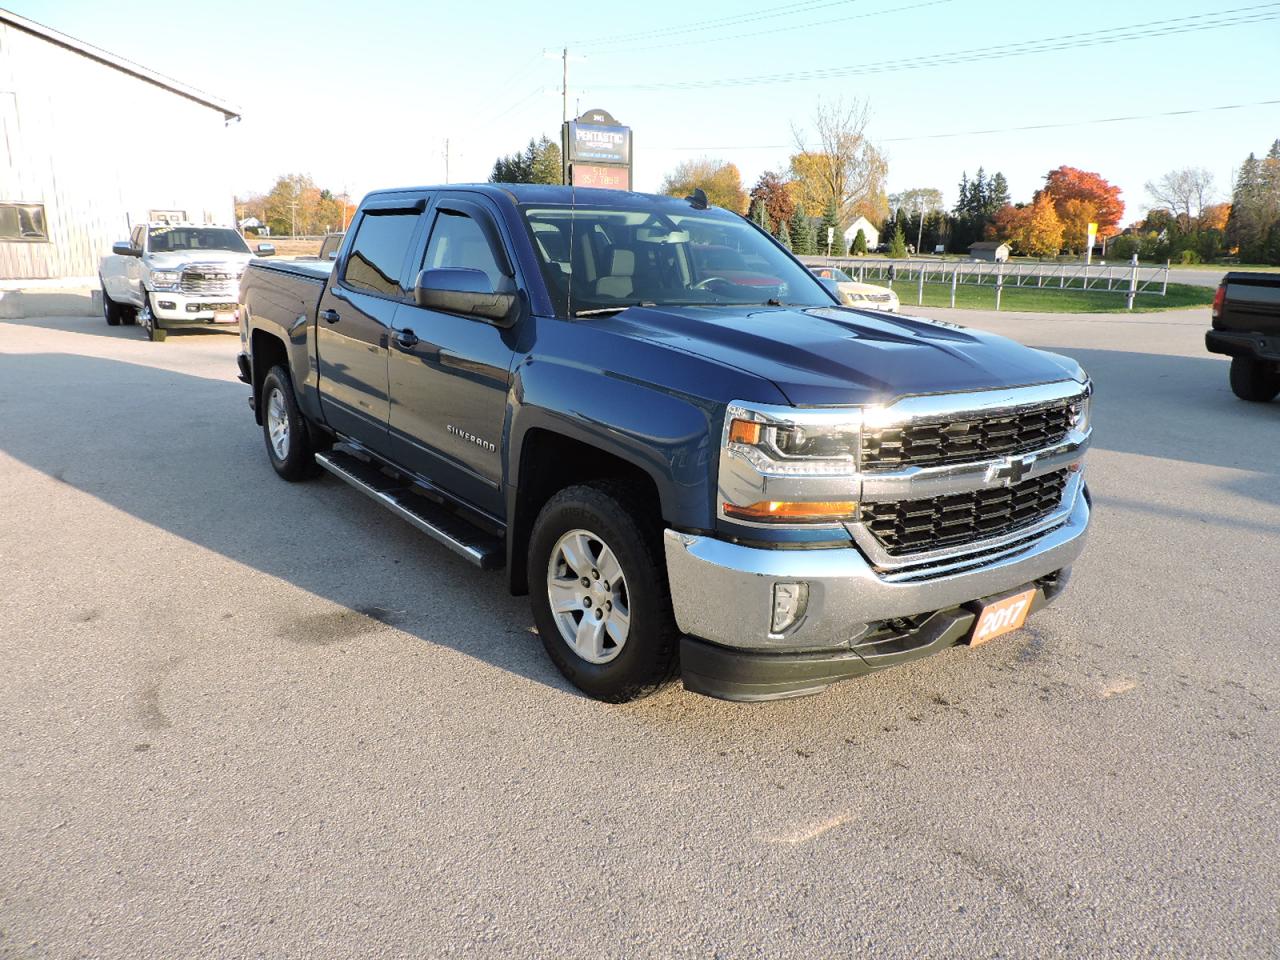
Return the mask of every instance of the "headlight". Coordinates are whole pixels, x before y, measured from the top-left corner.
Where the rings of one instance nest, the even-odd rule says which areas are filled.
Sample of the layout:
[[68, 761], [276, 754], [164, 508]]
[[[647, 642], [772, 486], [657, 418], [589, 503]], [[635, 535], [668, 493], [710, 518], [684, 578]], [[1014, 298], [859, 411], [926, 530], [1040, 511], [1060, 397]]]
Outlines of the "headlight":
[[1088, 431], [1091, 423], [1091, 394], [1086, 394], [1085, 396], [1071, 405], [1071, 428], [1082, 433]]
[[158, 270], [151, 273], [151, 278], [154, 285], [158, 288], [174, 288], [181, 282], [181, 272], [177, 271], [166, 271]]
[[[855, 518], [857, 509], [853, 479], [857, 474], [862, 411], [849, 408], [806, 409], [785, 408], [755, 409], [730, 404], [726, 416], [721, 474], [736, 473], [738, 480], [749, 480], [742, 474], [748, 469], [753, 479], [721, 500], [725, 517], [768, 523], [831, 523]], [[722, 475], [722, 492], [729, 494], [728, 478]]]

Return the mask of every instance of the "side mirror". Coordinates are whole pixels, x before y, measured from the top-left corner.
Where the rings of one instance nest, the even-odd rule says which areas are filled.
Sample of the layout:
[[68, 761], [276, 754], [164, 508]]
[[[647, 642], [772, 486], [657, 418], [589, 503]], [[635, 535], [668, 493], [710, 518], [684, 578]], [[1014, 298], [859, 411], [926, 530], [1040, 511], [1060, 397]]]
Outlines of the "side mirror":
[[273, 244], [263, 243], [259, 243], [256, 248], [257, 255], [261, 257], [268, 257], [272, 256], [277, 252]]
[[124, 241], [119, 241], [113, 244], [112, 249], [112, 253], [119, 256], [142, 257], [142, 250], [133, 246], [128, 240]]
[[338, 254], [338, 249], [328, 251], [327, 258], [330, 261], [336, 261]]
[[415, 286], [415, 301], [419, 307], [470, 317], [480, 318], [502, 327], [511, 326], [515, 320], [516, 293], [514, 289], [495, 291], [487, 274], [481, 270], [469, 268], [425, 269], [418, 274]]

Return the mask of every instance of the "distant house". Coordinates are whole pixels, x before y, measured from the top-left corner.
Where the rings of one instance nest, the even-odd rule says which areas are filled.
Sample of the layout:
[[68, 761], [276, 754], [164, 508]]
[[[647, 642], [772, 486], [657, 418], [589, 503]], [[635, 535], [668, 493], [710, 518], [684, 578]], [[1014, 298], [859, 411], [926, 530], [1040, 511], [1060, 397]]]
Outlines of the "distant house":
[[1010, 255], [1010, 247], [1008, 243], [996, 241], [980, 241], [970, 245], [968, 249], [970, 255], [973, 259], [991, 262], [1006, 262]]
[[873, 250], [879, 245], [879, 231], [864, 217], [860, 216], [844, 231], [845, 251], [849, 249], [860, 228], [863, 232], [867, 243], [868, 250]]

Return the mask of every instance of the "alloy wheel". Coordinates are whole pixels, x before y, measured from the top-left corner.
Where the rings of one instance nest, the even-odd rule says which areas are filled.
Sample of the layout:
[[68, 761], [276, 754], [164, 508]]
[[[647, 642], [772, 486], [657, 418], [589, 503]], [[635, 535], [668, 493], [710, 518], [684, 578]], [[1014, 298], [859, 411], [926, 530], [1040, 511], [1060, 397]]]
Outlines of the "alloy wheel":
[[547, 570], [547, 587], [551, 610], [562, 638], [576, 655], [589, 663], [600, 664], [611, 662], [622, 652], [629, 634], [631, 613], [626, 579], [613, 551], [598, 535], [584, 529], [575, 529], [563, 534], [552, 551]]

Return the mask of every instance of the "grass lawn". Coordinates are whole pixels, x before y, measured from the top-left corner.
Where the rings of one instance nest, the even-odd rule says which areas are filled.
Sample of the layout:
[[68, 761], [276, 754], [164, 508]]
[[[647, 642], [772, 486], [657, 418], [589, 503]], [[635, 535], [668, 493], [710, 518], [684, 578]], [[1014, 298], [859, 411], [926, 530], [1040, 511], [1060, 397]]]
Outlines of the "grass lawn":
[[[1005, 286], [1001, 296], [1001, 310], [1053, 313], [1089, 313], [1126, 312], [1126, 293], [1111, 291]], [[1167, 297], [1157, 293], [1139, 293], [1135, 299], [1134, 313], [1210, 306], [1215, 294], [1214, 288], [1169, 283]], [[993, 310], [995, 306], [995, 287], [990, 285], [959, 284], [956, 291], [956, 308]], [[924, 287], [924, 306], [950, 307], [950, 283], [926, 283]], [[904, 312], [918, 304], [918, 285], [911, 281], [898, 281], [893, 285], [900, 298]]]

